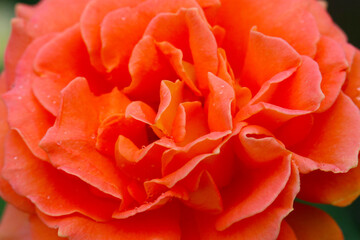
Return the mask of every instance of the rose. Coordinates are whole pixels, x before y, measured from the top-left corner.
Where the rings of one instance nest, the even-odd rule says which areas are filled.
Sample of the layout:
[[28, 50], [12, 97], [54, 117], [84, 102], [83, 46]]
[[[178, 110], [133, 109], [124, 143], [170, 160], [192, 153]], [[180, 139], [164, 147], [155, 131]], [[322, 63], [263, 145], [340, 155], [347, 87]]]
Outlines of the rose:
[[[35, 239], [58, 239], [57, 235], [74, 239], [274, 239], [343, 237], [334, 221], [321, 211], [297, 203], [291, 215], [295, 195], [304, 200], [343, 206], [353, 201], [358, 195], [360, 187], [358, 161], [360, 131], [359, 100], [359, 51], [346, 42], [346, 37], [331, 20], [321, 5], [315, 1], [309, 1], [184, 0], [180, 1], [150, 0], [103, 0], [83, 1], [46, 0], [34, 7], [19, 5], [5, 59], [6, 63], [2, 77], [4, 103], [1, 116], [8, 116], [1, 122], [5, 153], [2, 165], [1, 192], [6, 200], [30, 216], [30, 223], [24, 225]], [[4, 219], [19, 213], [10, 207]], [[59, 18], [58, 13], [63, 11], [65, 16]]]

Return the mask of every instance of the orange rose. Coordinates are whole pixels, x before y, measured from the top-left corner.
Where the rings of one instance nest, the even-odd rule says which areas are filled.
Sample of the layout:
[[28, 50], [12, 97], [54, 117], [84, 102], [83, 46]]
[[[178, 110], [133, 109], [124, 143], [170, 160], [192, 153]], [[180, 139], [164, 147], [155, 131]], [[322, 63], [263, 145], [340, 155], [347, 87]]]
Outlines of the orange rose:
[[[341, 231], [330, 217], [322, 211], [296, 203], [292, 212], [295, 197], [308, 201], [343, 206], [352, 202], [360, 193], [360, 169], [357, 165], [360, 146], [360, 51], [347, 43], [345, 35], [332, 21], [321, 4], [314, 0], [89, 0], [44, 0], [34, 7], [18, 5], [5, 58], [5, 70], [2, 75], [1, 134], [1, 196], [20, 210], [9, 206], [0, 230], [2, 236], [22, 238], [31, 235], [33, 239], [131, 239], [313, 239], [342, 238]], [[18, 216], [23, 220], [23, 232], [11, 232], [11, 219]]]

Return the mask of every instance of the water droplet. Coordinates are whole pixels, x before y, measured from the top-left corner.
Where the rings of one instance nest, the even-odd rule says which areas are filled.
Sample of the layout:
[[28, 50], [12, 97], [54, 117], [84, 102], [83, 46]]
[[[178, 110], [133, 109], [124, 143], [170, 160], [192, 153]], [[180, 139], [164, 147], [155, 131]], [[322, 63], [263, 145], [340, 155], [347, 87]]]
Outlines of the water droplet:
[[54, 100], [54, 101], [51, 102], [55, 105], [56, 103], [57, 105], [57, 101]]
[[126, 17], [121, 17], [121, 20], [124, 21], [126, 20]]
[[94, 134], [92, 134], [91, 137], [92, 140], [95, 140], [96, 139], [96, 135]]
[[22, 97], [20, 96], [17, 97], [18, 100], [22, 100]]
[[144, 145], [143, 144], [141, 148], [144, 149], [147, 147]]
[[13, 159], [16, 160], [19, 158], [16, 156], [14, 156]]
[[61, 142], [60, 140], [55, 143], [60, 146], [62, 144], [62, 140]]
[[49, 196], [45, 197], [49, 200], [51, 197]]
[[219, 93], [221, 96], [223, 94], [223, 90], [220, 90]]

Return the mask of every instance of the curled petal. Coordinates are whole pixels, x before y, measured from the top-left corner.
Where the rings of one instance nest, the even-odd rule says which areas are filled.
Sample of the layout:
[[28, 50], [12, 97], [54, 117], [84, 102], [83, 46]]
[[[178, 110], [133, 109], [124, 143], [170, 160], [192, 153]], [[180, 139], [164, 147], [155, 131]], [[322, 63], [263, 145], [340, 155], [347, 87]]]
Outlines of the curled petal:
[[208, 124], [210, 131], [224, 131], [229, 130], [233, 128], [232, 121], [232, 104], [235, 99], [235, 93], [232, 87], [228, 83], [221, 79], [210, 73], [208, 74], [209, 81], [209, 91], [207, 106], [208, 104]]
[[251, 89], [253, 93], [256, 93], [263, 84], [278, 74], [287, 70], [298, 67], [301, 63], [301, 57], [284, 39], [267, 36], [254, 30], [251, 30], [243, 69], [240, 81], [241, 85], [247, 86]]
[[172, 130], [172, 126], [174, 121], [176, 112], [179, 105], [182, 102], [183, 94], [182, 95], [184, 85], [182, 81], [178, 81], [174, 83], [167, 81], [162, 81], [160, 91], [160, 102], [158, 112], [155, 119], [155, 126], [159, 128], [165, 135], [170, 136]]
[[200, 102], [196, 101], [197, 102], [187, 102], [181, 103], [178, 107], [173, 124], [171, 137], [172, 135], [176, 143], [183, 145], [185, 145], [204, 135], [208, 134], [209, 132], [207, 125], [206, 117], [204, 111]]

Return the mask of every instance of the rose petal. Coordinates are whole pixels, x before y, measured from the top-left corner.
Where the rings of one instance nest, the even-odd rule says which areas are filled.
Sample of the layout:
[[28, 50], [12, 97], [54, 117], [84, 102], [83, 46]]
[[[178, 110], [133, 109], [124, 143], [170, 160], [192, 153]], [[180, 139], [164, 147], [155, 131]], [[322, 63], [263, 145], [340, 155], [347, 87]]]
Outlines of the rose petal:
[[125, 191], [125, 177], [119, 174], [116, 168], [114, 161], [100, 154], [95, 147], [96, 134], [102, 109], [101, 106], [106, 107], [113, 105], [109, 104], [113, 101], [111, 93], [109, 94], [96, 97], [91, 93], [86, 80], [82, 78], [77, 78], [70, 83], [62, 92], [62, 100], [60, 108], [60, 112], [54, 126], [50, 128], [45, 136], [40, 143], [40, 146], [48, 153], [51, 163], [59, 169], [64, 171], [69, 174], [74, 175], [103, 192], [120, 199], [127, 198], [123, 194]]
[[145, 103], [140, 101], [133, 101], [135, 102], [131, 102], [126, 109], [125, 117], [131, 117], [141, 122], [143, 122], [149, 125], [151, 125], [155, 123], [156, 114], [154, 110], [149, 106]]
[[10, 89], [15, 80], [16, 70], [18, 62], [21, 58], [24, 52], [30, 43], [31, 43], [32, 39], [28, 34], [25, 29], [25, 24], [26, 24], [24, 20], [19, 18], [14, 18], [11, 23], [12, 30], [9, 38], [7, 47], [5, 52], [4, 61], [4, 78], [7, 84], [7, 88]]
[[[3, 97], [7, 106], [8, 114], [8, 120], [11, 128], [17, 130], [35, 156], [44, 160], [48, 159], [46, 153], [37, 145], [46, 132], [49, 127], [53, 125], [55, 119], [39, 104], [32, 91], [32, 84], [36, 76], [33, 71], [32, 62], [40, 48], [52, 38], [51, 36], [45, 36], [45, 37], [34, 40], [29, 46], [23, 55], [17, 66], [17, 73], [15, 79], [14, 88], [3, 95]], [[32, 122], [28, 120], [32, 118]]]
[[308, 8], [311, 13], [314, 17], [316, 21], [319, 31], [321, 34], [329, 37], [339, 42], [343, 42], [347, 41], [347, 38], [344, 32], [335, 24], [331, 18], [331, 17], [325, 8], [319, 4], [319, 1], [308, 1], [309, 3]]
[[164, 151], [174, 146], [173, 142], [165, 138], [160, 139], [145, 147], [140, 148], [134, 144], [131, 140], [127, 138], [122, 135], [120, 135], [117, 140], [115, 147], [115, 157], [117, 166], [130, 178], [137, 179], [135, 180], [142, 181], [149, 180], [149, 179], [161, 177], [161, 164], [160, 160], [162, 155]]
[[223, 0], [220, 8], [218, 16], [217, 24], [227, 29], [227, 31], [224, 42], [224, 48], [228, 54], [229, 61], [237, 75], [241, 70], [243, 65], [250, 29], [256, 25], [258, 29], [265, 34], [284, 39], [302, 55], [314, 56], [316, 51], [316, 44], [320, 36], [317, 27], [314, 17], [307, 11], [307, 1], [297, 0], [279, 0], [271, 1], [263, 0], [259, 1], [245, 0]]
[[81, 33], [86, 44], [89, 54], [92, 65], [99, 71], [105, 70], [101, 60], [100, 51], [101, 53], [101, 40], [100, 36], [101, 28], [101, 24], [105, 16], [112, 11], [119, 8], [128, 7], [134, 7], [145, 0], [129, 0], [125, 1], [109, 0], [94, 0], [89, 2], [82, 13], [80, 21]]
[[56, 240], [62, 240], [64, 239], [58, 236], [58, 232], [56, 229], [50, 228], [43, 223], [36, 215], [31, 215], [29, 221], [30, 219], [31, 233], [32, 239], [37, 239]]
[[278, 236], [277, 240], [297, 240], [297, 238], [294, 232], [289, 224], [284, 220], [283, 220], [281, 224], [281, 227], [280, 232]]
[[[176, 73], [194, 93], [195, 95], [199, 96], [202, 94], [196, 85], [197, 78], [196, 80], [196, 74], [194, 65], [184, 60], [183, 59], [183, 52], [170, 43], [165, 41], [163, 42], [156, 43], [156, 44], [159, 49], [168, 59], [173, 68]], [[146, 38], [147, 36], [143, 37]]]
[[130, 56], [132, 50], [136, 43], [141, 37], [151, 19], [161, 12], [175, 12], [181, 8], [188, 8], [195, 7], [201, 9], [195, 1], [191, 0], [178, 0], [174, 1], [158, 0], [148, 0], [132, 8], [122, 8], [111, 12], [103, 19], [101, 30], [101, 40], [102, 44], [101, 57], [104, 65], [109, 73], [112, 70], [117, 66], [126, 64]]
[[301, 176], [301, 190], [299, 196], [302, 199], [308, 201], [334, 205], [343, 207], [348, 205], [356, 199], [360, 194], [360, 166], [352, 169], [346, 173], [340, 173], [336, 174], [329, 172], [315, 171]]
[[189, 199], [183, 202], [188, 206], [199, 211], [206, 212], [214, 214], [222, 212], [223, 208], [222, 199], [221, 195], [211, 175], [208, 171], [203, 171], [198, 177], [195, 181], [190, 181], [194, 188], [189, 194]]
[[295, 160], [300, 167], [300, 170], [303, 174], [312, 170], [319, 169], [326, 171], [332, 171], [336, 173], [341, 172], [346, 172], [357, 165], [360, 145], [359, 138], [360, 140], [360, 114], [358, 109], [348, 97], [344, 94], [340, 93], [339, 97], [332, 107], [328, 111], [314, 116], [314, 126], [305, 141], [292, 149], [296, 153], [300, 155], [313, 161], [313, 166], [302, 161], [307, 159], [295, 158]]
[[170, 136], [172, 130], [172, 126], [174, 121], [176, 112], [179, 105], [182, 102], [183, 94], [182, 95], [184, 85], [182, 81], [177, 81], [174, 83], [167, 81], [162, 81], [160, 91], [160, 102], [157, 114], [155, 120], [155, 126], [161, 130], [165, 135]]
[[28, 240], [31, 233], [30, 230], [29, 218], [29, 214], [20, 211], [13, 206], [9, 204], [5, 207], [5, 210], [2, 216], [0, 227], [0, 238], [6, 240], [6, 239], [11, 240]]
[[[7, 179], [15, 191], [21, 195], [25, 196], [33, 202], [39, 210], [47, 214], [53, 216], [59, 216], [72, 213], [77, 212], [98, 220], [104, 220], [109, 218], [117, 206], [117, 202], [113, 200], [97, 197], [92, 194], [87, 184], [72, 176], [66, 174], [53, 167], [48, 163], [34, 157], [23, 142], [20, 137], [15, 131], [11, 131], [9, 136], [5, 145], [7, 150], [5, 156], [5, 160], [4, 167], [1, 174]], [[104, 206], [99, 210], [98, 205]]]
[[337, 43], [333, 40], [326, 37], [322, 37], [319, 42], [317, 52], [314, 60], [319, 64], [320, 69], [322, 76], [321, 89], [325, 96], [325, 99], [321, 103], [321, 105], [317, 112], [321, 112], [325, 111], [332, 106], [339, 94], [340, 94], [341, 88], [345, 81], [346, 75], [346, 71], [348, 68], [348, 64], [346, 60], [343, 48]]
[[125, 114], [117, 114], [109, 117], [104, 120], [99, 127], [97, 132], [96, 149], [104, 154], [114, 158], [114, 152], [115, 144], [119, 135], [122, 135], [128, 138], [132, 139], [137, 146], [141, 146], [146, 145], [148, 141], [146, 132], [144, 124], [131, 118], [125, 118]]
[[17, 3], [15, 6], [15, 13], [16, 17], [18, 17], [26, 21], [28, 21], [32, 17], [36, 10], [36, 6], [33, 6], [21, 3]]
[[210, 131], [224, 131], [229, 130], [233, 128], [232, 121], [232, 104], [235, 99], [235, 93], [232, 87], [227, 83], [223, 80], [210, 73], [209, 73], [208, 77], [209, 81], [209, 93], [207, 101], [208, 109], [208, 124]]
[[[11, 203], [18, 208], [24, 211], [29, 212], [33, 212], [33, 206], [31, 202], [27, 199], [17, 194], [6, 180], [0, 174], [0, 194], [3, 199], [8, 202]], [[2, 171], [4, 163], [5, 145], [5, 139], [9, 131], [9, 127], [7, 121], [7, 113], [5, 104], [2, 98], [0, 98], [0, 171]], [[2, 74], [0, 77], [0, 94], [4, 92], [6, 84]]]
[[[222, 194], [224, 201], [224, 212], [218, 216], [215, 225], [217, 230], [222, 231], [228, 228], [235, 223], [247, 218], [251, 217], [264, 211], [277, 199], [285, 187], [291, 173], [291, 162], [290, 155], [280, 158], [278, 157], [273, 159], [270, 163], [250, 171], [238, 172], [238, 178], [232, 182]], [[243, 189], [240, 191], [234, 191], [234, 189]]]
[[198, 138], [209, 133], [209, 130], [207, 126], [206, 116], [200, 102], [196, 101], [197, 102], [187, 102], [181, 103], [178, 107], [173, 124], [171, 136], [173, 137], [175, 142], [182, 146], [188, 144]]
[[214, 216], [202, 214], [204, 215], [197, 214], [196, 219], [201, 239], [260, 239], [269, 240], [276, 239], [279, 233], [281, 223], [286, 215], [291, 212], [294, 199], [299, 189], [299, 181], [298, 172], [296, 166], [292, 164], [291, 176], [287, 183], [285, 188], [273, 203], [264, 211], [252, 217], [245, 219], [234, 224], [225, 230], [219, 232], [214, 225]]
[[249, 87], [254, 94], [257, 92], [264, 83], [280, 73], [293, 68], [297, 68], [301, 63], [301, 58], [299, 55], [287, 42], [280, 38], [271, 37], [252, 30], [250, 32], [248, 45], [243, 69], [240, 80], [240, 85]]
[[329, 239], [340, 240], [344, 239], [343, 235], [340, 228], [332, 218], [325, 212], [317, 208], [302, 204], [298, 203], [294, 203], [294, 211], [286, 218], [286, 222], [290, 225], [294, 232], [298, 240], [306, 240]]
[[51, 227], [59, 227], [59, 236], [68, 237], [75, 240], [88, 239], [100, 240], [105, 239], [111, 240], [122, 239], [136, 240], [137, 239], [161, 239], [165, 240], [180, 239], [180, 231], [178, 223], [178, 212], [176, 208], [169, 208], [163, 207], [163, 208], [132, 217], [132, 218], [121, 220], [115, 220], [104, 223], [99, 223], [84, 217], [75, 215], [59, 218], [49, 217], [41, 213], [41, 218]]
[[125, 93], [129, 94], [129, 96], [133, 96], [138, 99], [146, 101], [150, 103], [157, 103], [159, 100], [159, 94], [160, 84], [162, 80], [167, 79], [177, 79], [168, 61], [161, 53], [158, 49], [153, 38], [149, 36], [144, 36], [135, 46], [132, 52], [129, 62], [129, 71], [132, 79], [130, 85], [124, 89]]
[[40, 76], [34, 79], [33, 86], [34, 94], [43, 106], [55, 116], [58, 114], [60, 102], [60, 92], [70, 81], [77, 77], [86, 77], [89, 82], [90, 88], [97, 94], [102, 93], [111, 89], [105, 81], [99, 81], [99, 79], [105, 78], [94, 70], [90, 64], [86, 48], [81, 35], [79, 25], [75, 25], [75, 26], [66, 30], [58, 35], [39, 50], [38, 51], [36, 59], [34, 61], [34, 66], [35, 70]]
[[360, 51], [358, 50], [357, 50], [352, 64], [350, 69], [350, 73], [348, 74], [347, 79], [346, 85], [344, 91], [352, 100], [357, 106], [360, 110]]
[[[79, 0], [75, 2], [63, 0], [51, 0], [40, 2], [36, 7], [33, 15], [27, 24], [27, 30], [32, 37], [38, 37], [49, 33], [56, 32], [61, 32], [75, 24], [79, 22], [81, 14], [86, 6], [90, 0]], [[66, 12], [66, 17], [53, 17], [58, 15], [59, 12]]]
[[193, 8], [180, 10], [177, 14], [164, 13], [160, 14], [151, 21], [144, 34], [146, 35], [150, 35], [158, 42], [166, 41], [181, 49], [184, 54], [184, 60], [187, 61], [194, 62], [198, 85], [199, 88], [203, 90], [207, 88], [208, 82], [208, 72], [216, 74], [218, 65], [217, 52], [217, 46], [216, 41], [207, 23], [201, 16], [198, 10]]
[[236, 150], [239, 160], [248, 167], [256, 167], [261, 166], [260, 164], [269, 162], [276, 159], [285, 157], [291, 153], [289, 152], [281, 142], [274, 137], [271, 132], [259, 126], [253, 125], [248, 125], [243, 128], [240, 132], [235, 142]]

